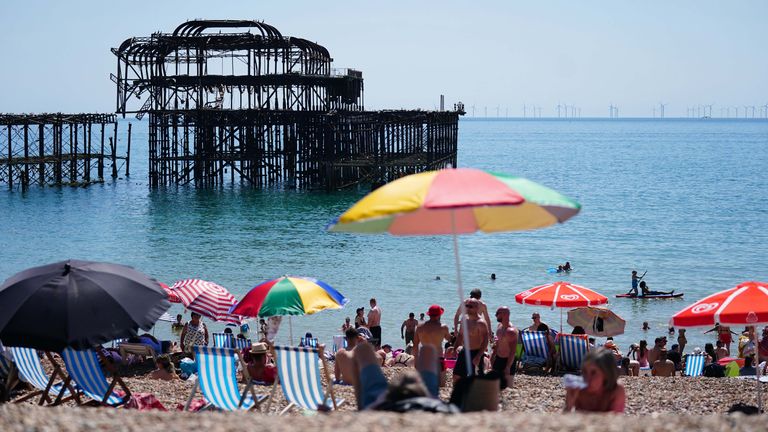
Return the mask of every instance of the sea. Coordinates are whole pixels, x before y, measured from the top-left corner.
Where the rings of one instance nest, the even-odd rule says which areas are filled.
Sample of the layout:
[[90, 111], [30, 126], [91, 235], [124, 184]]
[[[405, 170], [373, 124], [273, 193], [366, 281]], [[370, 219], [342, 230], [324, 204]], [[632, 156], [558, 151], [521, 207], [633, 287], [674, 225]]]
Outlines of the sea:
[[[480, 288], [491, 313], [501, 305], [511, 307], [513, 325], [527, 328], [535, 311], [554, 329], [571, 331], [563, 310], [515, 304], [514, 295], [531, 287], [560, 280], [585, 286], [609, 297], [608, 307], [627, 321], [625, 333], [614, 338], [624, 352], [631, 343], [667, 335], [671, 315], [704, 296], [750, 280], [768, 281], [768, 121], [745, 119], [464, 119], [460, 122], [458, 165], [523, 176], [555, 189], [583, 204], [582, 212], [564, 224], [533, 231], [459, 236], [459, 252], [464, 290]], [[442, 305], [447, 311], [444, 321], [450, 322], [458, 305], [456, 268], [451, 236], [405, 237], [328, 233], [325, 226], [368, 192], [363, 188], [335, 193], [252, 189], [235, 185], [203, 190], [185, 186], [150, 190], [147, 178], [147, 122], [134, 120], [130, 176], [87, 187], [50, 187], [19, 191], [0, 190], [0, 281], [30, 267], [71, 258], [115, 262], [132, 266], [170, 285], [179, 279], [200, 278], [221, 284], [239, 298], [260, 282], [286, 275], [311, 276], [329, 283], [350, 300], [345, 308], [283, 320], [277, 342], [294, 343], [308, 331], [328, 345], [345, 319], [375, 296], [382, 310], [383, 342], [401, 347], [400, 326], [410, 312], [423, 313], [432, 304]], [[652, 289], [686, 294], [681, 300], [621, 300], [614, 295], [630, 290], [631, 270], [637, 270]], [[716, 339], [702, 329], [690, 329], [686, 351]], [[163, 340], [172, 338], [169, 323], [160, 323], [150, 331]], [[575, 270], [568, 274], [549, 274], [546, 269], [569, 261]], [[120, 148], [125, 148], [127, 120], [120, 120]], [[223, 325], [207, 321], [211, 331], [222, 331]], [[183, 313], [181, 305], [172, 305], [170, 314]], [[641, 331], [643, 321], [648, 321], [651, 330]]]

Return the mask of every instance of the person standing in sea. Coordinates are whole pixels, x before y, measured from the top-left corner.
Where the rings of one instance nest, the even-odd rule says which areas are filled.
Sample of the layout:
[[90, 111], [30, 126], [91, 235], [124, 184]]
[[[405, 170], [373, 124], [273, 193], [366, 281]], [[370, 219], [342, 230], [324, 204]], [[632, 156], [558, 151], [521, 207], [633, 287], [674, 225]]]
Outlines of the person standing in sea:
[[401, 326], [401, 339], [404, 339], [406, 346], [413, 341], [416, 328], [419, 323], [415, 318], [415, 313], [411, 312], [408, 319], [403, 322]]
[[368, 314], [368, 326], [370, 331], [372, 335], [372, 340], [371, 342], [375, 345], [376, 349], [380, 348], [382, 341], [381, 337], [382, 331], [380, 324], [381, 322], [381, 310], [378, 306], [375, 298], [370, 298], [370, 306], [371, 308]]

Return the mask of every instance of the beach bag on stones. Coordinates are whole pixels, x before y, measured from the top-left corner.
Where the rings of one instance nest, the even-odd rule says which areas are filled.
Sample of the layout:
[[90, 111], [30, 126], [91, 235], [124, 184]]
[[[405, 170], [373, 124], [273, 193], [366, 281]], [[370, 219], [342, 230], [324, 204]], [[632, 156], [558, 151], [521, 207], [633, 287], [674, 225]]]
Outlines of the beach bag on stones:
[[500, 383], [501, 375], [494, 371], [483, 375], [463, 378], [456, 383], [451, 394], [450, 403], [460, 408], [462, 412], [485, 411], [497, 411], [499, 406], [500, 396]]

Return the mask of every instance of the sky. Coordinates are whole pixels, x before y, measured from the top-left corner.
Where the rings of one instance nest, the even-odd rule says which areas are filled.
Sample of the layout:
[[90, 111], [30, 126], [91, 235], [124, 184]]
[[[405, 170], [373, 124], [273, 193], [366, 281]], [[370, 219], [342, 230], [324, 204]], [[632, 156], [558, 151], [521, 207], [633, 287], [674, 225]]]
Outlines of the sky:
[[258, 19], [277, 27], [283, 35], [301, 37], [323, 44], [334, 58], [334, 67], [363, 70], [366, 109], [409, 108], [435, 109], [444, 93], [448, 107], [461, 100], [470, 115], [487, 115], [515, 116], [530, 115], [532, 106], [540, 107], [542, 117], [556, 116], [559, 103], [580, 108], [582, 117], [608, 115], [610, 105], [618, 106], [621, 117], [651, 117], [659, 103], [665, 103], [667, 117], [685, 117], [689, 106], [714, 104], [712, 115], [719, 116], [723, 107], [757, 106], [768, 105], [768, 1], [651, 0], [643, 1], [465, 1], [246, 1], [79, 1], [1, 0], [0, 5], [0, 112], [112, 112], [115, 108], [115, 87], [108, 76], [116, 70], [116, 58], [109, 50], [131, 36], [147, 36], [156, 31], [170, 32], [187, 19]]

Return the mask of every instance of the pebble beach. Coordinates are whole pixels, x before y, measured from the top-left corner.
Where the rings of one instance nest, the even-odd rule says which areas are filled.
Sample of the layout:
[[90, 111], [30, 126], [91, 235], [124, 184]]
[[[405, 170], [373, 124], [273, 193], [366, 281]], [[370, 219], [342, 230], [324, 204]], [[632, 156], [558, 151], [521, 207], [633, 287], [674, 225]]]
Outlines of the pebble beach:
[[[393, 427], [404, 427], [410, 430], [435, 430], [438, 420], [441, 427], [462, 427], [479, 426], [488, 430], [503, 430], [518, 428], [541, 430], [647, 430], [654, 427], [673, 428], [718, 430], [765, 430], [765, 416], [744, 416], [740, 414], [727, 414], [728, 408], [737, 402], [757, 406], [755, 381], [735, 378], [676, 377], [666, 378], [646, 376], [622, 378], [627, 392], [626, 414], [622, 415], [593, 415], [563, 414], [564, 393], [559, 376], [516, 375], [513, 387], [502, 392], [501, 411], [447, 416], [424, 413], [397, 414], [380, 412], [356, 412], [352, 387], [334, 385], [335, 397], [347, 400], [336, 412], [328, 414], [306, 413], [293, 409], [285, 414], [291, 421], [277, 415], [287, 404], [279, 387], [273, 394], [271, 407], [262, 406], [262, 411], [232, 413], [212, 412], [177, 412], [189, 396], [193, 383], [180, 380], [169, 382], [148, 379], [142, 372], [123, 379], [133, 393], [152, 393], [169, 412], [119, 409], [119, 415], [111, 408], [75, 407], [73, 402], [57, 407], [39, 407], [31, 402], [0, 405], [0, 431], [93, 430], [167, 430], [170, 424], [175, 430], [190, 429], [212, 431], [241, 429], [249, 421], [272, 430], [295, 430], [303, 427], [332, 430], [352, 425], [356, 429], [389, 430]], [[384, 374], [391, 378], [404, 369], [387, 367]], [[441, 390], [441, 398], [448, 399], [451, 390], [450, 385]], [[257, 387], [257, 393], [269, 394], [272, 387]], [[630, 420], [626, 417], [643, 417], [642, 421]]]

